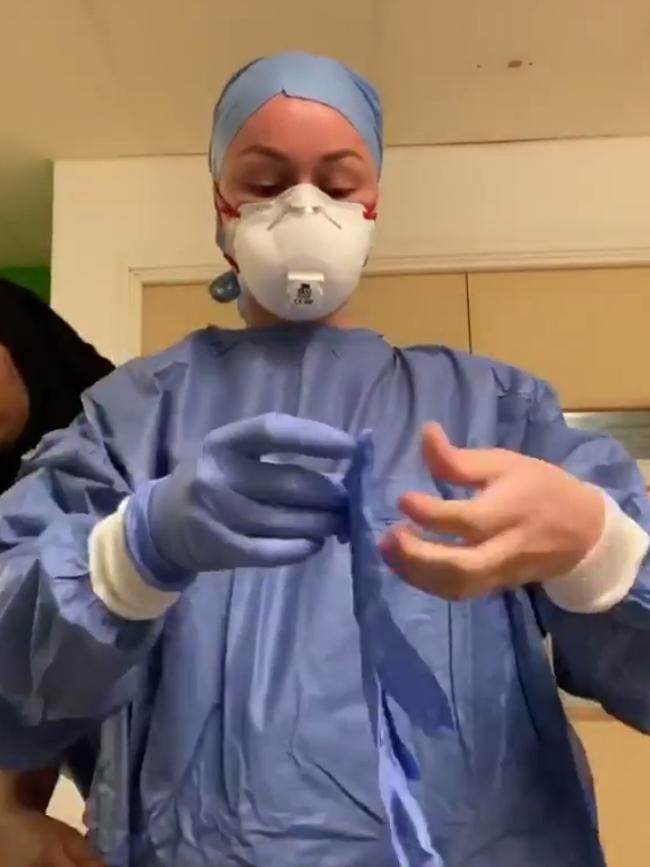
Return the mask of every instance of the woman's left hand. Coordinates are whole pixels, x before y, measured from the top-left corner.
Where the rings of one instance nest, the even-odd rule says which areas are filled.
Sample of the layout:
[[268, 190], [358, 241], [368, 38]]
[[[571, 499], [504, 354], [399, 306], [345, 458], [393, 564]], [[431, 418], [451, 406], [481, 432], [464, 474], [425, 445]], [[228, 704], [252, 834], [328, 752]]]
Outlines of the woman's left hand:
[[493, 591], [534, 582], [544, 582], [565, 575], [578, 565], [597, 543], [604, 529], [605, 503], [600, 492], [554, 465], [510, 451], [498, 449], [463, 449], [452, 446], [441, 428], [433, 424], [425, 426], [423, 442], [424, 455], [434, 478], [459, 485], [477, 487], [478, 493], [469, 500], [444, 500], [419, 493], [406, 493], [399, 502], [404, 515], [425, 531], [452, 536], [459, 541], [445, 542], [425, 540], [408, 526], [400, 525], [388, 530], [381, 542], [381, 550], [388, 565], [402, 578], [422, 590], [449, 600], [477, 597]]

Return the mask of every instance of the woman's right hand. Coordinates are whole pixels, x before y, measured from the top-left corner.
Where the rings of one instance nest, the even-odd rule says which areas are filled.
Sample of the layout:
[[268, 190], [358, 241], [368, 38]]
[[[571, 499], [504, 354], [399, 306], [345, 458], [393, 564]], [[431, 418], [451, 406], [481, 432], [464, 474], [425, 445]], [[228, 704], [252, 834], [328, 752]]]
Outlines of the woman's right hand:
[[197, 457], [180, 464], [170, 475], [139, 491], [129, 500], [126, 516], [126, 530], [131, 556], [142, 575], [151, 576], [159, 587], [176, 589], [199, 572], [246, 567], [274, 567], [299, 562], [317, 551], [328, 537], [346, 533], [347, 497], [344, 486], [320, 472], [289, 463], [278, 463], [262, 460], [266, 456], [287, 454], [337, 460], [351, 458], [357, 443], [350, 435], [322, 423], [280, 414], [269, 414], [218, 428], [207, 436]]
[[5, 810], [0, 813], [0, 866], [5, 867], [103, 867], [101, 860], [94, 854], [89, 844], [84, 837], [71, 827], [34, 810], [16, 807], [10, 810]]

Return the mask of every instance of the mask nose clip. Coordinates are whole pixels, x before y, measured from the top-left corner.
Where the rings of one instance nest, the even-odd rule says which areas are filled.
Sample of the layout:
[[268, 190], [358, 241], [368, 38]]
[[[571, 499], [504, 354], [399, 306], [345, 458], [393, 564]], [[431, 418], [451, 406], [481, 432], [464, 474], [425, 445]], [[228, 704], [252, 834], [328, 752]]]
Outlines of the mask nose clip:
[[341, 224], [328, 212], [327, 208], [320, 204], [302, 204], [289, 202], [269, 225], [269, 230], [273, 230], [289, 213], [295, 216], [321, 216], [327, 220], [338, 229], [342, 228]]
[[321, 214], [326, 217], [328, 216], [322, 205], [298, 200], [294, 201], [288, 200], [284, 205], [277, 216], [269, 225], [269, 229], [275, 228], [282, 219], [289, 214], [296, 216], [318, 215]]
[[301, 215], [310, 215], [319, 213], [323, 210], [321, 205], [305, 204], [290, 204], [289, 209]]

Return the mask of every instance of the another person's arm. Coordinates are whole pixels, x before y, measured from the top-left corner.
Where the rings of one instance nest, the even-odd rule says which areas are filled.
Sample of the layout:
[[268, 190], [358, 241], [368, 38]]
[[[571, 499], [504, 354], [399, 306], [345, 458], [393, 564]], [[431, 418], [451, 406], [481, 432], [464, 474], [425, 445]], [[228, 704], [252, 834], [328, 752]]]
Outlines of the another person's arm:
[[0, 771], [0, 864], [4, 867], [101, 867], [100, 862], [88, 843], [78, 831], [60, 821], [47, 817], [45, 813], [60, 774], [56, 767], [33, 771]]
[[59, 777], [59, 768], [53, 765], [52, 767], [30, 771], [16, 771], [0, 770], [0, 814], [19, 808], [27, 809], [45, 813], [50, 802]]

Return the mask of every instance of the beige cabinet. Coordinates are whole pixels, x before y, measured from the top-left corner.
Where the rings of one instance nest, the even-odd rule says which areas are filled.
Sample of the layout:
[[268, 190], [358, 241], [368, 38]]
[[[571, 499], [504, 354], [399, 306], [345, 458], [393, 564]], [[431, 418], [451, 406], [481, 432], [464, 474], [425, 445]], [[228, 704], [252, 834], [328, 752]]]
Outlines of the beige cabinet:
[[469, 275], [469, 304], [473, 352], [500, 359], [526, 369], [550, 381], [558, 389], [565, 408], [582, 409], [650, 407], [650, 269], [639, 268], [480, 274]]
[[[650, 408], [650, 269], [639, 268], [453, 275], [389, 275], [365, 277], [349, 306], [349, 325], [375, 329], [396, 345], [438, 343], [503, 360], [549, 380], [559, 391], [565, 409]], [[145, 286], [142, 307], [142, 351], [147, 354], [161, 350], [193, 330], [211, 323], [234, 329], [242, 326], [235, 304], [219, 305], [210, 298], [205, 283]]]
[[[365, 276], [349, 307], [349, 325], [374, 329], [396, 345], [422, 344], [443, 344], [465, 350], [469, 350], [469, 333], [466, 280], [465, 275]], [[142, 303], [142, 353], [150, 354], [166, 348], [193, 330], [213, 324], [228, 328], [242, 328], [236, 304], [218, 304], [210, 298], [206, 283], [145, 285]]]
[[[365, 277], [349, 306], [349, 324], [375, 329], [396, 345], [439, 343], [500, 359], [545, 378], [557, 388], [566, 409], [650, 408], [650, 269], [639, 268], [453, 275], [389, 275]], [[165, 348], [191, 331], [211, 323], [238, 329], [242, 324], [235, 304], [219, 305], [209, 297], [205, 283], [145, 286], [143, 299], [142, 350], [148, 354]]]
[[608, 867], [646, 867], [650, 862], [648, 851], [648, 800], [650, 789], [650, 739], [613, 720], [586, 721], [576, 723], [576, 729], [587, 751], [594, 777], [598, 806], [601, 836], [607, 859]]
[[243, 327], [236, 304], [221, 304], [213, 300], [208, 291], [208, 285], [204, 283], [179, 283], [177, 284], [145, 285], [143, 289], [142, 306], [142, 329], [141, 338], [142, 354], [147, 355], [156, 353], [172, 345], [193, 331], [215, 324], [225, 328], [238, 328]]
[[422, 274], [418, 275], [388, 275], [364, 277], [349, 306], [350, 324], [372, 329], [384, 335], [389, 341], [398, 346], [421, 344], [442, 344], [467, 351], [470, 347], [466, 279], [466, 275], [443, 275]]

